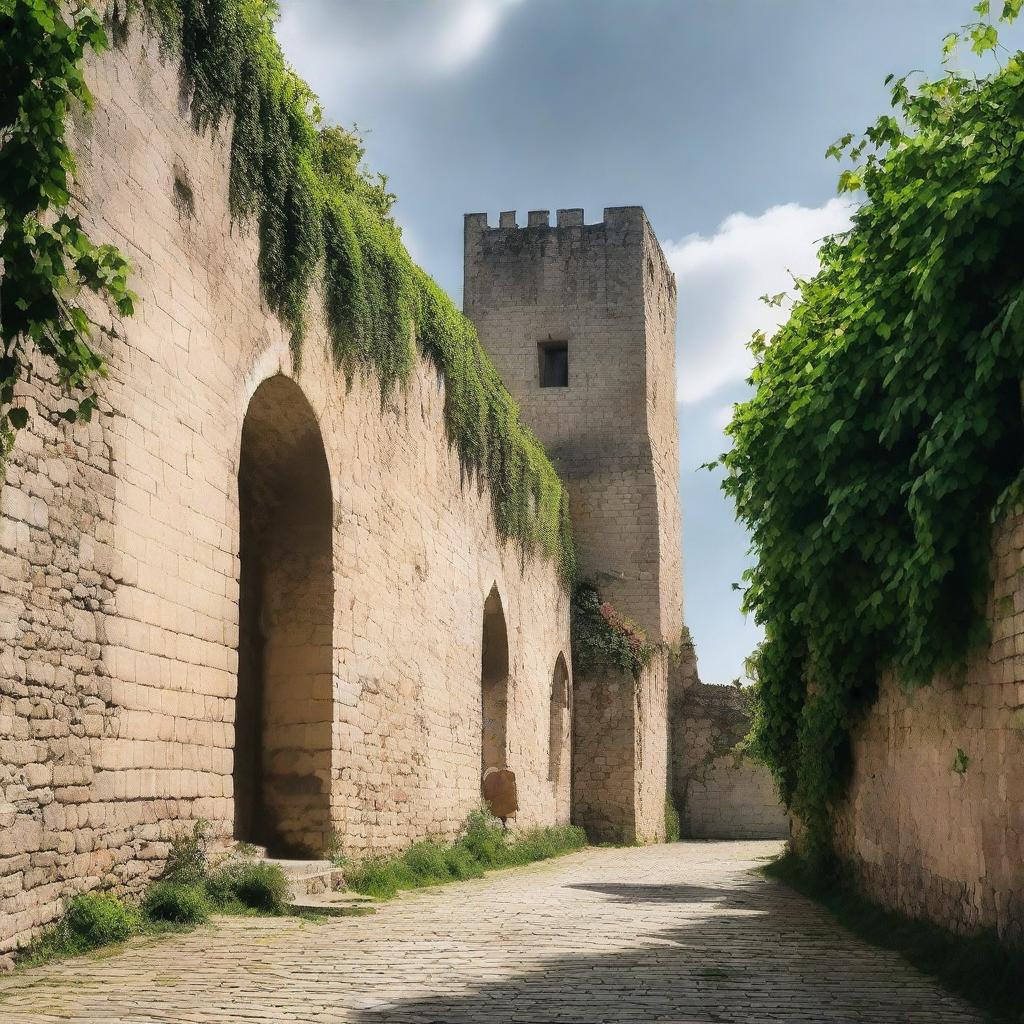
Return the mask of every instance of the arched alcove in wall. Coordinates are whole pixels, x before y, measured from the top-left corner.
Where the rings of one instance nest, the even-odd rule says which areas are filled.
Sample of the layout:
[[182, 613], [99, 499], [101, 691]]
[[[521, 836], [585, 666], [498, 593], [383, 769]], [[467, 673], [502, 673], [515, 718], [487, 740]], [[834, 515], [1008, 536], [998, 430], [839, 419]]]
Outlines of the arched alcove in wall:
[[563, 784], [568, 785], [570, 768], [571, 720], [571, 694], [568, 669], [564, 655], [560, 652], [556, 660], [553, 672], [550, 694], [548, 780], [554, 785], [556, 793], [561, 792]]
[[485, 601], [482, 632], [481, 677], [482, 709], [481, 774], [492, 768], [507, 768], [507, 717], [509, 662], [507, 628], [501, 599], [495, 584]]
[[332, 498], [329, 471], [321, 434], [314, 412], [296, 382], [279, 374], [262, 383], [251, 399], [243, 424], [239, 470], [240, 562], [239, 655], [234, 754], [235, 838], [265, 846], [274, 854], [322, 851], [330, 832], [330, 794], [333, 703], [332, 696], [333, 622]]

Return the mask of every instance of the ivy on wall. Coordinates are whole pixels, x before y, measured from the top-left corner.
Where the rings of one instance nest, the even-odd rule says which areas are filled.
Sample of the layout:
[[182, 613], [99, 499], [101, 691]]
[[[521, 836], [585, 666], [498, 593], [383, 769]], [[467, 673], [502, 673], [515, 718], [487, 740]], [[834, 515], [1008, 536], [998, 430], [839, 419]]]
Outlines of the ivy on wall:
[[754, 397], [734, 410], [724, 486], [752, 536], [757, 562], [746, 576], [745, 606], [764, 627], [765, 640], [752, 661], [757, 690], [752, 747], [771, 767], [784, 798], [807, 825], [807, 851], [821, 865], [831, 857], [831, 808], [841, 795], [850, 765], [850, 728], [875, 698], [879, 674], [891, 669], [907, 686], [924, 684], [940, 671], [959, 671], [972, 648], [985, 640], [992, 521], [1021, 498], [1024, 433], [1021, 383], [1024, 347], [1024, 53], [999, 53], [998, 24], [1018, 17], [1023, 0], [1009, 0], [993, 13], [986, 1], [976, 5], [977, 20], [946, 41], [946, 56], [963, 40], [979, 55], [996, 53], [1002, 66], [984, 78], [948, 69], [938, 80], [890, 80], [893, 112], [882, 117], [858, 140], [846, 135], [829, 154], [853, 159], [840, 178], [840, 190], [863, 196], [849, 232], [824, 242], [817, 276], [799, 282], [788, 319], [771, 340], [755, 336]]
[[[265, 300], [290, 331], [294, 356], [300, 360], [309, 289], [321, 271], [329, 337], [337, 364], [350, 381], [356, 373], [374, 373], [384, 395], [410, 377], [418, 351], [433, 362], [445, 380], [445, 415], [448, 434], [466, 472], [484, 472], [490, 485], [495, 523], [502, 536], [555, 556], [567, 586], [575, 579], [576, 564], [565, 490], [539, 443], [520, 421], [518, 410], [482, 348], [473, 327], [429, 277], [411, 262], [390, 212], [394, 199], [383, 176], [371, 176], [362, 167], [363, 148], [357, 135], [324, 123], [315, 94], [287, 65], [272, 31], [278, 5], [270, 0], [114, 0], [106, 13], [115, 34], [126, 34], [139, 14], [158, 32], [166, 52], [180, 61], [195, 126], [200, 132], [228, 126], [231, 133], [230, 200], [235, 217], [254, 219], [259, 231], [259, 270]], [[0, 108], [0, 131], [11, 130], [26, 158], [6, 144], [0, 150], [4, 222], [25, 225], [4, 234], [4, 308], [28, 295], [23, 312], [4, 324], [3, 405], [12, 404], [13, 383], [28, 371], [27, 337], [56, 360], [68, 392], [81, 397], [76, 415], [88, 416], [97, 404], [91, 381], [104, 365], [88, 343], [89, 325], [83, 311], [68, 302], [66, 282], [106, 290], [125, 314], [132, 312], [126, 264], [112, 247], [93, 247], [66, 209], [73, 162], [62, 127], [71, 101], [89, 99], [80, 70], [85, 49], [106, 46], [106, 35], [95, 12], [77, 6], [68, 21], [58, 0], [0, 0], [0, 79], [17, 82], [15, 103]], [[24, 408], [9, 408], [5, 438], [28, 420]], [[55, 228], [43, 228], [49, 210], [62, 210]]]
[[637, 677], [650, 661], [657, 646], [650, 642], [644, 630], [636, 623], [620, 614], [609, 602], [603, 601], [597, 589], [589, 583], [581, 582], [575, 587], [571, 609], [572, 646], [574, 671], [586, 675], [619, 672]]
[[98, 404], [93, 381], [104, 372], [102, 359], [90, 343], [92, 324], [79, 300], [86, 289], [108, 296], [122, 315], [131, 315], [134, 297], [127, 285], [129, 266], [113, 245], [95, 245], [69, 208], [74, 159], [65, 139], [65, 119], [73, 101], [88, 106], [91, 99], [80, 69], [87, 49], [102, 50], [107, 41], [99, 15], [87, 7], [72, 4], [68, 11], [53, 0], [0, 0], [0, 474], [17, 432], [29, 422], [29, 408], [15, 400], [15, 386], [31, 374], [33, 353], [51, 358], [72, 404], [60, 415], [72, 422], [90, 419]]

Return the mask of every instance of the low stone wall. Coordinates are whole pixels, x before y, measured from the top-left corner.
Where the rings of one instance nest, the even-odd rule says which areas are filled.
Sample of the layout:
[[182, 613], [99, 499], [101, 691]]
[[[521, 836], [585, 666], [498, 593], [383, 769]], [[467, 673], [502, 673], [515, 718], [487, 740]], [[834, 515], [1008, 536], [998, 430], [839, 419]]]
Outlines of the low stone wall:
[[1024, 515], [1018, 513], [999, 527], [994, 535], [993, 582], [989, 611], [993, 634], [989, 647], [972, 658], [962, 678], [938, 678], [929, 686], [906, 693], [891, 679], [883, 680], [879, 698], [853, 736], [854, 769], [846, 800], [837, 813], [837, 848], [872, 897], [900, 911], [962, 931], [992, 927], [1007, 942], [1024, 943]]
[[[60, 912], [62, 898], [98, 885], [138, 890], [160, 864], [170, 835], [194, 819], [207, 818], [221, 837], [252, 837], [236, 803], [240, 729], [262, 744], [261, 808], [280, 839], [323, 846], [333, 831], [351, 854], [398, 848], [428, 834], [451, 836], [480, 798], [484, 606], [496, 592], [506, 625], [505, 760], [517, 775], [521, 826], [567, 820], [568, 777], [549, 778], [552, 679], [560, 658], [569, 658], [569, 604], [553, 561], [504, 545], [496, 534], [486, 484], [466, 477], [444, 431], [444, 386], [433, 367], [419, 363], [405, 389], [382, 402], [376, 379], [357, 378], [349, 388], [332, 360], [315, 294], [299, 371], [294, 367], [288, 337], [261, 301], [255, 228], [232, 221], [229, 204], [230, 129], [199, 138], [184, 108], [177, 67], [138, 25], [123, 44], [89, 60], [85, 69], [96, 107], [73, 126], [83, 222], [96, 241], [116, 244], [129, 256], [139, 300], [135, 317], [116, 323], [99, 303], [91, 312], [106, 325], [110, 371], [101, 398], [116, 413], [70, 429], [46, 418], [62, 403], [43, 372], [24, 387], [36, 415], [20, 436], [0, 498], [0, 952], [22, 944]], [[297, 492], [293, 475], [318, 451], [323, 486]], [[267, 689], [262, 714], [239, 716], [239, 696]], [[254, 456], [245, 512], [238, 492], [243, 447]], [[260, 603], [254, 613], [239, 614], [240, 597]], [[246, 556], [243, 516], [253, 516]]]
[[789, 833], [788, 816], [779, 801], [775, 787], [767, 768], [736, 748], [749, 731], [750, 721], [745, 692], [736, 686], [707, 684], [696, 681], [684, 688], [673, 717], [672, 748], [673, 786], [683, 838], [702, 839], [785, 838]]

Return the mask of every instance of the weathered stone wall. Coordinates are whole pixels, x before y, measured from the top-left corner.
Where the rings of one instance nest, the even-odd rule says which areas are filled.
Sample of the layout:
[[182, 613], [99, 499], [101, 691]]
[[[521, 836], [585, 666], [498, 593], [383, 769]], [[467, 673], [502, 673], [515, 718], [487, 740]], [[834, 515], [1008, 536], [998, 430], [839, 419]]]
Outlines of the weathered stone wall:
[[705, 684], [696, 679], [685, 688], [671, 718], [673, 791], [680, 816], [682, 837], [697, 839], [783, 838], [789, 835], [788, 819], [767, 768], [736, 748], [750, 730], [750, 718], [744, 691], [732, 685]]
[[[925, 917], [957, 930], [993, 927], [1007, 942], [1024, 943], [1024, 515], [1018, 511], [995, 530], [990, 616], [992, 635], [990, 646], [970, 660], [963, 678], [937, 678], [929, 686], [906, 693], [890, 678], [883, 680], [878, 701], [853, 735], [854, 770], [847, 797], [837, 815], [837, 842], [841, 854], [873, 897], [909, 915]], [[966, 770], [956, 771], [959, 752], [967, 756]]]
[[[641, 207], [605, 209], [602, 223], [585, 225], [582, 210], [560, 210], [554, 227], [547, 211], [530, 212], [526, 227], [517, 227], [514, 213], [502, 213], [498, 227], [490, 228], [485, 214], [468, 214], [465, 223], [465, 309], [528, 423], [543, 442], [568, 486], [582, 575], [598, 584], [604, 598], [642, 625], [655, 642], [676, 643], [682, 630], [678, 433], [674, 396], [676, 283]], [[650, 840], [663, 837], [667, 741], [668, 656], [663, 650], [639, 680], [577, 678], [573, 704], [577, 739], [573, 767], [575, 816], [597, 837]], [[568, 386], [542, 387], [540, 349], [554, 342], [568, 345]]]
[[[40, 413], [20, 438], [0, 500], [0, 951], [21, 943], [59, 912], [61, 897], [100, 883], [132, 888], [150, 875], [180, 824], [204, 816], [225, 837], [236, 827], [233, 777], [240, 638], [240, 554], [239, 471], [243, 421], [257, 388], [277, 375], [295, 382], [284, 415], [310, 408], [326, 454], [331, 496], [330, 571], [333, 581], [329, 699], [318, 699], [324, 673], [307, 663], [302, 690], [312, 719], [288, 723], [330, 733], [329, 766], [314, 759], [275, 778], [297, 776], [327, 807], [327, 821], [350, 853], [399, 847], [428, 833], [452, 835], [480, 793], [482, 636], [485, 599], [496, 586], [508, 626], [507, 759], [518, 775], [521, 824], [564, 821], [568, 795], [548, 778], [551, 680], [559, 655], [569, 659], [568, 603], [551, 562], [502, 545], [494, 531], [487, 488], [463, 478], [443, 428], [444, 385], [430, 366], [418, 364], [406, 389], [382, 405], [376, 381], [357, 379], [350, 391], [331, 362], [316, 301], [297, 373], [282, 328], [261, 302], [255, 230], [231, 220], [228, 201], [229, 131], [197, 138], [182, 103], [177, 67], [160, 59], [158, 43], [136, 27], [124, 45], [88, 62], [86, 72], [96, 108], [73, 127], [83, 220], [96, 240], [120, 245], [134, 264], [132, 287], [141, 295], [135, 318], [115, 323], [103, 399], [116, 413], [70, 429], [46, 422], [55, 392], [38, 376], [24, 390]], [[303, 629], [313, 651], [323, 645], [317, 625], [301, 608], [287, 612], [285, 592], [265, 573], [260, 584], [278, 597], [263, 609], [268, 637], [278, 622], [284, 650]]]
[[576, 676], [573, 697], [572, 792], [572, 821], [583, 826], [593, 839], [631, 843], [665, 839], [665, 783], [667, 767], [667, 651], [659, 650], [637, 679], [627, 673]]

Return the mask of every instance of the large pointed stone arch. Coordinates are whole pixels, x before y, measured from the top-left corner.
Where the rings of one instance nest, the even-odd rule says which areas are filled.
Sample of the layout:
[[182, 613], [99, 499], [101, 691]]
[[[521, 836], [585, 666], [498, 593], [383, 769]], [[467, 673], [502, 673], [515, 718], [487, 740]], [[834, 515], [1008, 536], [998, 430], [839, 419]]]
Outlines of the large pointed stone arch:
[[334, 597], [331, 482], [323, 441], [315, 413], [298, 385], [288, 377], [276, 374], [263, 382], [253, 394], [243, 423], [239, 468], [240, 552], [239, 664], [235, 722], [234, 781], [236, 838], [256, 843], [278, 853], [322, 851], [331, 832], [330, 805], [333, 700], [332, 683]]

